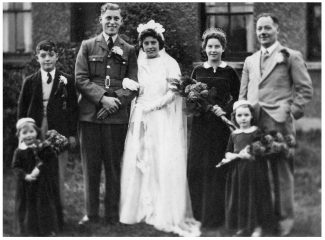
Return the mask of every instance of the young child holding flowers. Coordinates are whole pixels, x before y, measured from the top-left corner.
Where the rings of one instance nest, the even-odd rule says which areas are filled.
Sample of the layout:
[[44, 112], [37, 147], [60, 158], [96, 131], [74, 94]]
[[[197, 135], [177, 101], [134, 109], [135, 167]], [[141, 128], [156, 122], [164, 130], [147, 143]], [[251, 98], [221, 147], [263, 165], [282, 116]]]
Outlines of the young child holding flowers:
[[229, 140], [225, 156], [221, 163], [229, 163], [226, 184], [226, 227], [237, 231], [235, 236], [252, 236], [257, 237], [262, 235], [262, 229], [268, 226], [265, 224], [270, 224], [272, 219], [271, 214], [271, 198], [269, 188], [267, 164], [263, 159], [256, 156], [251, 155], [249, 151], [249, 147], [260, 134], [259, 129], [254, 124], [254, 111], [252, 106], [247, 100], [239, 100], [233, 104], [233, 120], [238, 129], [232, 132]]
[[16, 177], [15, 211], [14, 220], [14, 233], [23, 236], [54, 236], [58, 230], [59, 224], [58, 219], [60, 218], [59, 213], [56, 208], [56, 201], [60, 201], [57, 189], [58, 167], [57, 156], [55, 152], [49, 144], [44, 144], [39, 140], [40, 130], [36, 125], [35, 121], [31, 118], [22, 118], [16, 123], [17, 134], [19, 141], [19, 145], [14, 154], [12, 165], [13, 170]]

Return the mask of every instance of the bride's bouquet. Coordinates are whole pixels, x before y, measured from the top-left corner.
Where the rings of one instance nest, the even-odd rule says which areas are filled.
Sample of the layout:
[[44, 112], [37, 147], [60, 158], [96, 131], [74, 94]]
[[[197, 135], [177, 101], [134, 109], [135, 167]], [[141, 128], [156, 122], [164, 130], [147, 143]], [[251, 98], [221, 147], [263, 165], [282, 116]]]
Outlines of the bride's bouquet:
[[[187, 112], [195, 116], [198, 116], [205, 112], [212, 111], [214, 107], [209, 98], [211, 91], [216, 90], [213, 88], [209, 90], [207, 84], [200, 82], [188, 77], [181, 77], [180, 79], [172, 78], [167, 79], [169, 85], [169, 89], [183, 97], [185, 97], [187, 105]], [[231, 132], [236, 129], [235, 125], [223, 115], [219, 117], [229, 128]]]

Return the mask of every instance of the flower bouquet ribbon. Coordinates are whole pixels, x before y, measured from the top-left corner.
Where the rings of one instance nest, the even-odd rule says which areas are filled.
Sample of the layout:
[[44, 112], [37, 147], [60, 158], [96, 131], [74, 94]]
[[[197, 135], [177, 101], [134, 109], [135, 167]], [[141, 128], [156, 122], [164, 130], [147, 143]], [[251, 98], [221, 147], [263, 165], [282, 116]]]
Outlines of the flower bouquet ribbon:
[[[207, 84], [200, 82], [188, 77], [181, 77], [180, 79], [172, 78], [167, 79], [170, 90], [178, 94], [186, 99], [188, 113], [197, 116], [201, 115], [202, 113], [210, 111], [214, 113], [213, 109], [217, 106], [213, 106], [209, 101], [209, 92], [216, 89], [210, 89], [209, 91]], [[220, 118], [228, 127], [231, 132], [237, 128], [231, 121], [227, 119], [225, 115], [221, 115]]]

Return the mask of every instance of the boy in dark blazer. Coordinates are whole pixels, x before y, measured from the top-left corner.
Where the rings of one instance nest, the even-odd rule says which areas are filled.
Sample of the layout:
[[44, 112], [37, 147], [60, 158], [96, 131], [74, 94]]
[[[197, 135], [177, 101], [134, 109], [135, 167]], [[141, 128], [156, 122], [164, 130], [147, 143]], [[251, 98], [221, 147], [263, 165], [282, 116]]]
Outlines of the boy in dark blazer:
[[[44, 138], [46, 131], [53, 129], [67, 137], [72, 148], [76, 146], [76, 129], [78, 114], [77, 96], [73, 77], [56, 69], [56, 63], [58, 60], [58, 53], [56, 45], [51, 41], [45, 40], [37, 44], [36, 53], [37, 60], [40, 64], [40, 70], [29, 76], [24, 80], [18, 103], [18, 119], [26, 117], [34, 118], [37, 126], [41, 128], [42, 137]], [[64, 173], [68, 158], [68, 150], [58, 155], [59, 167], [59, 190], [58, 209], [62, 212], [63, 201]], [[63, 215], [62, 217], [62, 225], [63, 223]]]
[[[117, 4], [106, 3], [101, 8], [100, 22], [103, 32], [95, 37], [82, 42], [76, 61], [75, 76], [77, 88], [81, 94], [78, 100], [79, 104], [79, 133], [81, 156], [82, 161], [85, 186], [85, 202], [86, 208], [85, 215], [78, 224], [84, 225], [90, 222], [98, 222], [99, 218], [99, 193], [101, 169], [103, 164], [105, 172], [105, 201], [104, 199], [105, 211], [104, 213], [106, 222], [110, 224], [115, 224], [119, 222], [119, 208], [120, 186], [121, 162], [128, 125], [128, 106], [137, 93], [136, 88], [131, 91], [127, 84], [137, 85], [137, 62], [135, 48], [127, 43], [118, 35], [119, 29], [123, 22], [121, 14], [121, 10]], [[100, 117], [102, 112], [105, 117]]]

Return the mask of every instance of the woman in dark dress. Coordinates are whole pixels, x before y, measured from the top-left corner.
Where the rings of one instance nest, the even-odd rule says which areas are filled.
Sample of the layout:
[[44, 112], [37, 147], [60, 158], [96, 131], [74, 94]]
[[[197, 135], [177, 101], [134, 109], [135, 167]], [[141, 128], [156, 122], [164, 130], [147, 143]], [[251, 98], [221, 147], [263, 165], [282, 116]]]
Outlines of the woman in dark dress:
[[226, 124], [220, 118], [221, 114], [229, 118], [231, 113], [233, 104], [238, 98], [240, 83], [238, 76], [234, 69], [221, 60], [222, 53], [224, 52], [226, 45], [226, 35], [221, 29], [208, 29], [203, 35], [203, 40], [202, 47], [207, 56], [208, 60], [201, 65], [195, 68], [192, 73], [192, 78], [200, 82], [207, 83], [209, 90], [209, 101], [214, 106], [212, 111], [193, 117], [188, 160], [188, 178], [194, 218], [201, 222], [203, 227], [216, 227], [220, 226], [224, 223], [225, 213], [225, 187], [226, 167], [220, 168], [215, 168], [216, 164], [220, 162], [224, 156], [230, 132]]

